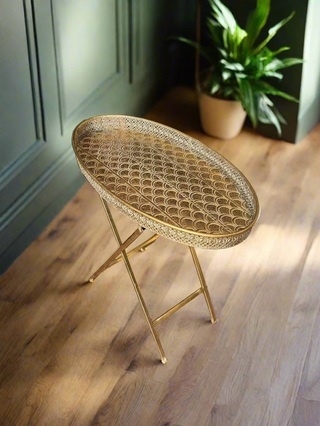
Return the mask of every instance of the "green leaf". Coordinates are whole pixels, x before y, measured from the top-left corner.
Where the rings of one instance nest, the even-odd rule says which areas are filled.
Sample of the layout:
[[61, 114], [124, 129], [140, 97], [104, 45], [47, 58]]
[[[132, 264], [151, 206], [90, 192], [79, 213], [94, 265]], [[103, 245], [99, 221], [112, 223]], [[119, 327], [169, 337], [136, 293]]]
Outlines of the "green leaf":
[[219, 90], [220, 86], [218, 83], [214, 83], [211, 88], [210, 91], [210, 95], [213, 95], [214, 94]]
[[241, 73], [235, 73], [235, 75], [237, 78], [241, 78], [241, 79], [249, 77], [247, 76], [249, 75], [239, 72]]
[[258, 37], [262, 29], [265, 25], [270, 11], [270, 0], [257, 0], [257, 4], [255, 9], [249, 16], [246, 25], [245, 29], [248, 35], [243, 44], [244, 51], [251, 49], [254, 43]]
[[233, 34], [237, 25], [234, 17], [230, 10], [219, 0], [209, 0], [209, 2], [214, 13], [214, 16], [223, 28], [230, 30], [231, 34]]
[[293, 11], [289, 16], [281, 21], [277, 24], [271, 28], [269, 29], [268, 34], [274, 36], [278, 31], [281, 28], [288, 22], [292, 19], [295, 14], [295, 11]]
[[199, 54], [209, 61], [207, 62], [214, 63], [214, 60], [209, 53], [208, 50], [197, 43], [191, 40], [187, 39], [183, 37], [175, 36], [177, 37], [169, 37], [168, 39], [180, 41], [189, 45], [195, 48], [199, 51]]
[[254, 92], [254, 91], [249, 81], [247, 80], [238, 79], [237, 82], [238, 81], [240, 92], [241, 97], [240, 97], [243, 107], [248, 114], [252, 122], [254, 128], [256, 128], [258, 120], [258, 98]]
[[222, 78], [224, 81], [228, 80], [231, 76], [232, 75], [230, 71], [223, 71], [222, 74]]
[[218, 48], [219, 53], [220, 51], [221, 56], [225, 57], [223, 58], [228, 58], [228, 54], [227, 51], [221, 48]]
[[285, 119], [276, 108], [277, 107], [273, 107], [273, 111], [276, 115], [280, 123], [285, 124], [287, 124], [287, 121]]
[[244, 69], [243, 65], [239, 63], [231, 63], [227, 61], [224, 59], [220, 60], [220, 62], [225, 66], [223, 67], [230, 70], [239, 71], [243, 71]]
[[299, 100], [292, 96], [284, 92], [280, 91], [270, 84], [266, 82], [259, 80], [261, 81], [255, 81], [253, 84], [255, 88], [256, 91], [260, 91], [261, 93], [270, 94], [275, 96], [279, 96], [290, 101], [294, 102], [299, 103]]
[[269, 29], [268, 34], [269, 34], [267, 38], [254, 50], [253, 54], [255, 55], [261, 51], [269, 42], [276, 34], [279, 30], [280, 29], [292, 19], [295, 14], [295, 12], [292, 12], [289, 17], [286, 18], [281, 21], [273, 27]]
[[276, 58], [275, 58], [265, 66], [265, 71], [276, 71], [276, 70], [281, 68], [282, 62], [282, 61]]
[[235, 36], [237, 41], [237, 44], [240, 44], [243, 39], [248, 36], [247, 32], [237, 25], [236, 28], [235, 32]]
[[245, 65], [244, 63], [245, 67], [249, 66], [249, 65], [251, 62], [252, 58], [250, 56], [247, 56], [246, 60], [245, 58]]
[[283, 78], [283, 74], [273, 71], [267, 71], [263, 73], [265, 74], [264, 75], [268, 77], [272, 77], [277, 78], [280, 80], [284, 79]]
[[224, 89], [223, 93], [223, 97], [225, 98], [229, 98], [236, 99], [235, 92], [234, 94], [234, 89], [231, 87], [226, 87], [228, 88]]
[[259, 121], [260, 121], [267, 124], [273, 124], [276, 128], [279, 135], [282, 133], [280, 124], [279, 120], [277, 116], [270, 106], [269, 99], [266, 95], [262, 95], [259, 99]]
[[276, 96], [279, 96], [290, 101], [297, 103], [299, 103], [299, 100], [296, 98], [284, 92], [277, 90], [274, 91], [269, 93]]
[[[223, 44], [226, 50], [231, 50], [229, 49], [228, 36], [228, 31], [225, 29], [222, 34], [223, 36]], [[229, 53], [230, 55], [230, 52]]]
[[220, 25], [217, 22], [210, 18], [208, 18], [207, 21], [207, 25], [209, 32], [209, 36], [215, 44], [216, 45], [221, 46], [222, 44], [222, 29]]
[[270, 51], [272, 57], [276, 56], [284, 51], [286, 51], [290, 50], [290, 47], [283, 47], [277, 50], [272, 52]]
[[264, 93], [261, 93], [260, 95], [265, 101], [266, 105], [271, 106], [269, 107], [273, 107], [274, 105], [274, 104], [271, 100], [271, 99], [267, 97]]
[[223, 30], [226, 32], [225, 38], [227, 38], [227, 43], [226, 43], [228, 46], [229, 56], [233, 58], [237, 61], [240, 57], [239, 55], [240, 51], [241, 43], [243, 39], [247, 35], [245, 31], [243, 30], [237, 25], [233, 34], [228, 30], [227, 29]]
[[275, 71], [289, 67], [294, 65], [303, 63], [305, 61], [304, 60], [297, 58], [286, 58], [281, 60], [277, 58], [276, 58], [266, 65], [265, 70], [268, 71]]
[[285, 58], [281, 60], [281, 65], [276, 69], [281, 69], [293, 66], [294, 65], [305, 63], [303, 59], [295, 58]]

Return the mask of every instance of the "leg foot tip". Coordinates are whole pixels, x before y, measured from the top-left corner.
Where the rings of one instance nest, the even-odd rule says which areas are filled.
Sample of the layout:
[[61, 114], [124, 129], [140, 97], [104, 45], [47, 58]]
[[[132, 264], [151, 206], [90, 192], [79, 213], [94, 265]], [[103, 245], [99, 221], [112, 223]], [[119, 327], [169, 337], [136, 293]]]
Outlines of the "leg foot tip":
[[164, 358], [161, 358], [161, 363], [165, 365], [165, 363], [166, 365], [168, 361], [166, 357], [162, 357]]
[[211, 319], [211, 323], [214, 324], [215, 324], [219, 321], [216, 319]]

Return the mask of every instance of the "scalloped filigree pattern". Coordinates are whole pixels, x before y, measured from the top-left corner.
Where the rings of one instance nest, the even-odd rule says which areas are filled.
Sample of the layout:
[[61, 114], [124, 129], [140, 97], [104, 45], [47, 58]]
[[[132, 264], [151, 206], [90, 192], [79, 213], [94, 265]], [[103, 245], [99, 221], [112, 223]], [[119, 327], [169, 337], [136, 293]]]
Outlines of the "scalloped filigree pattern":
[[177, 131], [150, 121], [131, 117], [105, 116], [87, 120], [79, 125], [74, 132], [73, 145], [82, 171], [101, 196], [139, 224], [163, 236], [188, 245], [209, 248], [220, 248], [229, 247], [239, 243], [249, 235], [251, 227], [257, 213], [257, 203], [252, 190], [246, 180], [235, 167], [217, 153], [204, 146], [199, 142]]

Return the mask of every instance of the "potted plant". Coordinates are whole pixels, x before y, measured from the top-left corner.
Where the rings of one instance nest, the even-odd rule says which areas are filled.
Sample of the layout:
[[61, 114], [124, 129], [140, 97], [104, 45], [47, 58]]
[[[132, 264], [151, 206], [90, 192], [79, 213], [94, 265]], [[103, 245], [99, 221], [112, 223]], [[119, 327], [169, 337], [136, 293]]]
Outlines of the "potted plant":
[[274, 125], [277, 129], [279, 135], [281, 135], [281, 123], [286, 124], [285, 120], [276, 108], [269, 95], [280, 96], [290, 101], [298, 102], [297, 99], [279, 90], [270, 83], [269, 79], [276, 79], [280, 80], [284, 77], [280, 70], [304, 62], [297, 58], [288, 58], [280, 59], [279, 55], [290, 48], [284, 47], [272, 52], [267, 46], [270, 40], [277, 34], [278, 30], [293, 18], [294, 12], [288, 17], [269, 29], [267, 38], [257, 44], [257, 39], [268, 18], [270, 10], [270, 0], [257, 0], [256, 9], [249, 15], [245, 29], [240, 28], [230, 10], [219, 0], [208, 0], [212, 11], [207, 19], [208, 34], [211, 44], [207, 46], [202, 46], [198, 43], [182, 37], [174, 37], [196, 48], [198, 52], [208, 62], [208, 66], [201, 74], [198, 83], [199, 103], [201, 120], [204, 131], [210, 135], [226, 139], [232, 138], [239, 133], [248, 114], [254, 128], [260, 122]]

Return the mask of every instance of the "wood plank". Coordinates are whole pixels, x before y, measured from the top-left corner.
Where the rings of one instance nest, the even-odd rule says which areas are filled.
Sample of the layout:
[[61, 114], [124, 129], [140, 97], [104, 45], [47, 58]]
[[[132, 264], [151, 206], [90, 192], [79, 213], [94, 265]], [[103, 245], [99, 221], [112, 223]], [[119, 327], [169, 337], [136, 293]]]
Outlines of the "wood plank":
[[[320, 424], [320, 311], [319, 309], [314, 326], [308, 352], [305, 364], [303, 370], [302, 377], [291, 421], [289, 426], [298, 426], [302, 425], [311, 426]], [[317, 271], [317, 261], [313, 266], [315, 278], [317, 281], [316, 269]]]
[[[132, 298], [135, 302], [134, 309], [131, 310], [126, 322], [114, 340], [113, 345], [108, 355], [108, 362], [103, 364], [97, 371], [86, 394], [81, 402], [73, 419], [72, 424], [87, 424], [93, 420], [97, 412], [105, 405], [114, 387], [120, 379], [125, 370], [133, 372], [137, 353], [142, 345], [148, 345], [150, 358], [147, 361], [155, 367], [163, 367], [159, 360], [159, 356], [154, 342], [150, 337], [150, 333], [144, 317], [141, 308], [137, 303], [133, 288], [130, 282], [129, 286]], [[182, 265], [183, 259], [176, 259], [158, 258], [159, 269], [151, 267], [147, 269], [146, 273], [138, 278], [143, 283], [141, 287], [149, 308], [150, 312], [156, 312], [161, 304], [164, 297], [171, 285], [171, 277], [175, 275], [175, 271], [180, 269]], [[108, 311], [108, 315], [118, 315], [119, 307], [124, 301], [123, 295], [114, 306], [114, 310]], [[134, 262], [139, 263], [137, 256], [132, 264], [134, 270], [140, 270]], [[158, 245], [166, 241], [160, 239]], [[144, 253], [143, 256], [150, 254], [148, 249], [147, 253]], [[150, 250], [157, 248], [154, 245]], [[160, 280], [159, 286], [155, 285]], [[158, 246], [158, 250], [161, 250], [161, 246]], [[155, 284], [149, 286], [149, 282]]]
[[95, 372], [103, 363], [109, 348], [118, 330], [107, 326], [105, 322], [100, 322], [88, 330], [81, 326], [77, 327], [61, 350], [54, 356], [35, 381], [27, 399], [16, 421], [16, 424], [41, 424], [45, 425], [56, 424], [67, 424], [71, 415], [75, 410], [86, 391]]
[[320, 402], [315, 400], [309, 400], [299, 396], [296, 401], [294, 412], [289, 426], [319, 426], [320, 422]]
[[[20, 297], [10, 319], [10, 323], [1, 329], [1, 340], [6, 343], [7, 353], [2, 352], [3, 378], [1, 392], [12, 396], [14, 403], [2, 412], [5, 419], [12, 424], [11, 415], [16, 416], [18, 411], [17, 406], [26, 404], [22, 396], [28, 391], [33, 395], [32, 386], [34, 380], [37, 390], [37, 377], [42, 374], [47, 376], [47, 370], [51, 368], [50, 361], [55, 354], [55, 350], [59, 350], [84, 318], [90, 318], [89, 312], [94, 312], [98, 316], [93, 319], [94, 325], [104, 314], [112, 300], [119, 291], [119, 280], [122, 281], [116, 268], [110, 271], [109, 278], [112, 284], [106, 293], [105, 288], [99, 285], [103, 277], [93, 286], [82, 286], [83, 279], [79, 281], [78, 271], [81, 275], [81, 266], [90, 265], [92, 256], [92, 248], [84, 249], [82, 240], [76, 227], [76, 232], [71, 238], [66, 240], [66, 233], [70, 235], [70, 222], [68, 218], [74, 214], [75, 219], [81, 216], [79, 210], [82, 204], [77, 202], [70, 205], [67, 214], [61, 219], [57, 219], [56, 225], [47, 230], [34, 245], [31, 249], [38, 251], [41, 244], [45, 247], [48, 243], [47, 235], [52, 248], [57, 244], [59, 258], [53, 261], [49, 258], [49, 268], [46, 262], [45, 251], [42, 259], [41, 268], [37, 268], [28, 279], [32, 283]], [[90, 223], [89, 218], [85, 213], [78, 224], [83, 230], [85, 223]], [[15, 372], [19, 365], [21, 377], [25, 377], [17, 387]], [[91, 238], [91, 233], [82, 232], [82, 237], [87, 241]], [[72, 248], [64, 248], [63, 243], [72, 242]], [[103, 245], [101, 249], [102, 257], [99, 263], [107, 257], [103, 252]], [[74, 259], [79, 256], [79, 266], [74, 265]], [[95, 193], [91, 192], [100, 207], [100, 202]], [[86, 270], [84, 276], [89, 276], [88, 266], [84, 266]], [[84, 191], [83, 201], [86, 197], [87, 191]], [[64, 229], [67, 223], [69, 231]], [[132, 308], [129, 307], [128, 317]], [[101, 218], [105, 219], [102, 211]], [[117, 326], [114, 321], [109, 322]]]
[[132, 372], [125, 372], [118, 382], [113, 391], [108, 399], [106, 404], [101, 407], [94, 417], [92, 424], [98, 425], [129, 426], [138, 426], [151, 424], [153, 412], [157, 406], [150, 407], [150, 401], [154, 400], [161, 391], [164, 386], [163, 384], [150, 379], [144, 378]]
[[[315, 272], [320, 246], [320, 234], [318, 234], [309, 251], [296, 294], [294, 302], [289, 315], [283, 337], [281, 342], [270, 385], [268, 392], [268, 404], [263, 418], [260, 422], [261, 425], [275, 426], [288, 424], [292, 414], [301, 378], [302, 371], [306, 356], [311, 334], [319, 307], [320, 295], [320, 283], [317, 279], [318, 270]], [[239, 410], [243, 419], [241, 423], [236, 416], [233, 424], [246, 424], [241, 405]], [[250, 390], [247, 397], [245, 393], [244, 400], [250, 401], [251, 408], [254, 399]]]

